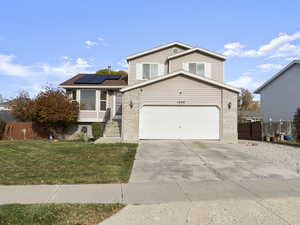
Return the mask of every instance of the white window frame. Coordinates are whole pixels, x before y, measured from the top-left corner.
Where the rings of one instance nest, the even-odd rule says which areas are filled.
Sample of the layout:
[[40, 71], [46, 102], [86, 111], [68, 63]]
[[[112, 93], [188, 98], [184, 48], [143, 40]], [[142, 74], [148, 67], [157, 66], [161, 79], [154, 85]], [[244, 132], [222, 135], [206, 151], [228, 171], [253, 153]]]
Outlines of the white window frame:
[[[144, 78], [144, 64], [149, 64], [150, 66], [150, 72], [149, 79], [151, 79], [151, 78], [160, 76], [159, 73], [159, 69], [160, 69], [159, 67], [160, 63], [147, 62], [143, 62], [141, 63], [142, 65], [142, 72], [141, 70], [142, 74], [142, 80], [149, 80], [146, 78]], [[156, 76], [152, 76], [151, 71], [151, 65], [157, 65], [157, 74]]]
[[[190, 72], [189, 69], [189, 64], [191, 63], [195, 63], [196, 65], [196, 74], [195, 72], [196, 75], [206, 77], [206, 71], [207, 73], [206, 68], [207, 70], [206, 65], [206, 63], [205, 62], [193, 61], [189, 61], [191, 62], [187, 62], [188, 72]], [[204, 66], [204, 74], [202, 75], [197, 73], [197, 64], [203, 64]]]
[[[107, 110], [108, 106], [108, 90], [99, 90], [99, 101], [96, 102], [99, 102], [99, 112], [105, 112]], [[106, 91], [106, 98], [105, 103], [106, 101], [106, 106], [105, 110], [101, 110], [101, 102], [105, 100], [101, 100], [101, 93], [102, 91]]]
[[79, 89], [77, 91], [77, 100], [79, 104], [79, 107], [80, 111], [85, 112], [95, 112], [99, 111], [97, 109], [97, 102], [98, 90], [96, 89], [92, 89], [96, 91], [95, 96], [95, 102], [96, 100], [95, 105], [95, 110], [84, 110], [80, 109], [80, 106], [81, 102], [80, 104], [81, 96], [81, 90], [84, 89], [87, 89], [85, 88], [81, 88], [83, 89]]

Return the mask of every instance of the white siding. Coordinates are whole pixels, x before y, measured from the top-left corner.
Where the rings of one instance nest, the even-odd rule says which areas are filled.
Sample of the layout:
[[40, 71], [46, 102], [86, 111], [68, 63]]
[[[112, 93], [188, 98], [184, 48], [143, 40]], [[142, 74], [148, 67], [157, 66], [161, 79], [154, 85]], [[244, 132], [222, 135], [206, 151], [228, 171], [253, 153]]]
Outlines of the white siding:
[[295, 112], [297, 108], [300, 108], [300, 65], [296, 64], [275, 80], [261, 91], [261, 111], [266, 121], [270, 118], [274, 121], [283, 120], [292, 120]]

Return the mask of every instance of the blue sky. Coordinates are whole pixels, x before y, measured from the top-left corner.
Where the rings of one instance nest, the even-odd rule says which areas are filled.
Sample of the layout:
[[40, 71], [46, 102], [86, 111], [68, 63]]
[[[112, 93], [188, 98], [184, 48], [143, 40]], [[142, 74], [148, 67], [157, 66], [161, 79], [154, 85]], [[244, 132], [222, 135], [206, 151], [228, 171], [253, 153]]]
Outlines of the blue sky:
[[230, 1], [203, 1], [195, 0], [185, 1], [169, 0], [135, 1], [67, 0], [38, 1], [34, 0], [20, 0], [18, 1], [2, 1], [0, 11], [0, 93], [7, 98], [13, 97], [21, 90], [27, 90], [33, 95], [45, 85], [56, 85], [79, 72], [93, 72], [98, 69], [112, 65], [113, 69], [126, 69], [125, 58], [133, 53], [174, 41], [180, 41], [188, 44], [205, 48], [228, 55], [225, 65], [225, 81], [235, 86], [248, 88], [252, 90], [269, 78], [292, 60], [300, 57], [300, 36], [299, 17], [300, 1], [272, 1], [248, 1], [244, 0]]

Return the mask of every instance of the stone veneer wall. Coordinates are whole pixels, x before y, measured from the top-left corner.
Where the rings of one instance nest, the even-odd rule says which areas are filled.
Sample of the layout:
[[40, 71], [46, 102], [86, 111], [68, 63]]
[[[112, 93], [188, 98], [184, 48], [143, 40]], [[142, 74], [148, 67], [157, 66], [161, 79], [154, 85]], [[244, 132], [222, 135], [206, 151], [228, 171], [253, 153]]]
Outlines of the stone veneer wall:
[[[128, 142], [136, 142], [138, 141], [139, 129], [139, 118], [140, 98], [140, 89], [133, 89], [133, 90], [126, 92], [123, 94], [122, 103], [122, 137], [123, 141]], [[132, 100], [132, 108], [130, 107], [130, 103]]]
[[[225, 143], [237, 143], [238, 139], [237, 122], [237, 113], [238, 115], [237, 108], [237, 100], [238, 94], [234, 92], [230, 91], [226, 89], [222, 89], [222, 104], [223, 108], [222, 115], [223, 113], [222, 122], [222, 128], [221, 133], [222, 137], [221, 141]], [[228, 108], [228, 104], [230, 101], [232, 105], [230, 109]]]

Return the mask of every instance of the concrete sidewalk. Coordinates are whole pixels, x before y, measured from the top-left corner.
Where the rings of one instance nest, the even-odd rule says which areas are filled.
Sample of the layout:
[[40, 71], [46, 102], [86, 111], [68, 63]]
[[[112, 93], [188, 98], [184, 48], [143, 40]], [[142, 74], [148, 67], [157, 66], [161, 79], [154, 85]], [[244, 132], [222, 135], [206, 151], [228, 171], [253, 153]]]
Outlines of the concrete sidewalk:
[[0, 204], [21, 203], [25, 204], [36, 203], [113, 203], [136, 204], [153, 204], [177, 202], [195, 202], [200, 201], [240, 199], [245, 200], [257, 198], [261, 199], [295, 197], [300, 197], [300, 179], [258, 179], [260, 180], [230, 181], [214, 181], [166, 183], [139, 183], [117, 184], [65, 185], [45, 185], [23, 186], [0, 186]]

